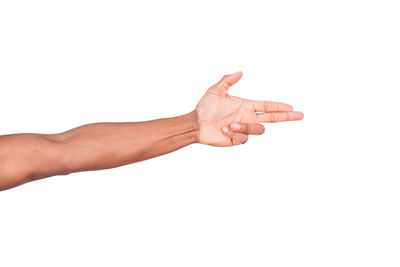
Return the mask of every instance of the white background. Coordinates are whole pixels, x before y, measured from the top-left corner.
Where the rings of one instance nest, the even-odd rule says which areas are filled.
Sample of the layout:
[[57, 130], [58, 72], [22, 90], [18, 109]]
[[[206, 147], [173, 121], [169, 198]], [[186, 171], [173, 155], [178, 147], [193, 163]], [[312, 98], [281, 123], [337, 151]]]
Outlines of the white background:
[[243, 79], [230, 90], [231, 94], [247, 98], [286, 102], [305, 113], [304, 121], [266, 125], [266, 133], [260, 137], [252, 137], [246, 145], [228, 148], [194, 145], [155, 159], [111, 170], [81, 173], [46, 179], [0, 193], [0, 265], [5, 267], [20, 266], [341, 266], [400, 266], [400, 220], [399, 125], [398, 93], [400, 86], [400, 25], [398, 1], [81, 1], [2, 1], [0, 5], [0, 134], [24, 132], [54, 133], [87, 123], [105, 121], [138, 121], [180, 115], [191, 111], [207, 88], [225, 74], [243, 70]]

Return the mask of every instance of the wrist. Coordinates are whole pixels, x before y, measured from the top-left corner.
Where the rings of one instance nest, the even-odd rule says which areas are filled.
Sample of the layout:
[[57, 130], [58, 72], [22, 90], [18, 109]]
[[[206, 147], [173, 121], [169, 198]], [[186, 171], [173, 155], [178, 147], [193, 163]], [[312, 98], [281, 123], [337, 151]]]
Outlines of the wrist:
[[184, 119], [184, 123], [187, 124], [188, 127], [187, 132], [189, 133], [190, 137], [191, 143], [199, 143], [199, 128], [198, 115], [196, 110], [193, 110], [193, 111], [184, 115], [183, 114]]

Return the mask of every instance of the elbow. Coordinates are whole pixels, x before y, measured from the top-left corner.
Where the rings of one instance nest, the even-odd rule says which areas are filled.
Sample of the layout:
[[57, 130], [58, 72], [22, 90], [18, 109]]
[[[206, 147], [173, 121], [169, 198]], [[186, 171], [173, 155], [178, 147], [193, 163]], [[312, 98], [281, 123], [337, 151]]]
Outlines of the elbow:
[[71, 173], [68, 169], [65, 154], [65, 145], [63, 141], [57, 140], [52, 136], [38, 135], [26, 135], [23, 141], [27, 141], [28, 137], [30, 142], [23, 146], [15, 146], [19, 149], [12, 149], [17, 152], [14, 152], [10, 149], [6, 149], [3, 145], [3, 153], [0, 153], [0, 191], [12, 188], [32, 181], [57, 175], [67, 175]]

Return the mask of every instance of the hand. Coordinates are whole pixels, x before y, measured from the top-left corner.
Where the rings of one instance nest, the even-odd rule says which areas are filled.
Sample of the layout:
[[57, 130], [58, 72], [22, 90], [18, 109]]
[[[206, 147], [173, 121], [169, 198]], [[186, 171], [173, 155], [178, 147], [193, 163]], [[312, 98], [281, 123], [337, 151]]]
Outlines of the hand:
[[264, 131], [264, 126], [259, 123], [270, 122], [275, 122], [299, 120], [303, 119], [303, 113], [299, 112], [294, 112], [292, 106], [284, 103], [265, 101], [257, 101], [249, 100], [229, 95], [226, 92], [230, 87], [240, 80], [242, 76], [242, 72], [237, 72], [230, 75], [226, 75], [215, 85], [211, 86], [196, 106], [196, 110], [198, 118], [198, 142], [204, 144], [216, 146], [230, 146], [245, 143], [248, 138], [248, 134], [262, 134]]

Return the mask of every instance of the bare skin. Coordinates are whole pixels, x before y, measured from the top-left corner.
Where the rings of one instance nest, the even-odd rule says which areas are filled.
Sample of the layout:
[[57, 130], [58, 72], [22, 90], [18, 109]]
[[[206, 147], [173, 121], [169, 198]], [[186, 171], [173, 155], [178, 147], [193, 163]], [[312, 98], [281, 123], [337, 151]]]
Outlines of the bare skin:
[[142, 122], [110, 123], [98, 123], [81, 126], [59, 134], [16, 134], [0, 136], [0, 190], [5, 190], [35, 180], [58, 175], [64, 175], [77, 172], [112, 168], [148, 159], [172, 152], [190, 144], [197, 143], [218, 146], [229, 146], [241, 144], [247, 142], [249, 134], [259, 135], [264, 133], [264, 126], [259, 123], [301, 120], [304, 115], [300, 112], [294, 112], [291, 106], [283, 103], [266, 101], [253, 101], [228, 95], [226, 91], [241, 78], [242, 73], [238, 72], [230, 75], [226, 75], [217, 83], [209, 88], [197, 105], [195, 110], [189, 113], [178, 117]]
[[199, 119], [199, 142], [203, 144], [207, 144], [215, 146], [229, 146], [241, 144], [247, 141], [248, 134], [262, 134], [264, 131], [264, 126], [259, 123], [268, 122], [275, 122], [299, 120], [303, 119], [303, 113], [299, 112], [293, 112], [293, 107], [285, 103], [266, 101], [255, 101], [232, 96], [225, 92], [240, 79], [242, 75], [241, 71], [230, 75], [226, 75], [217, 83], [209, 88], [196, 107]]

